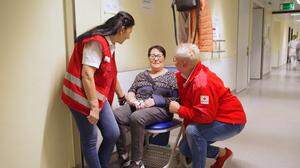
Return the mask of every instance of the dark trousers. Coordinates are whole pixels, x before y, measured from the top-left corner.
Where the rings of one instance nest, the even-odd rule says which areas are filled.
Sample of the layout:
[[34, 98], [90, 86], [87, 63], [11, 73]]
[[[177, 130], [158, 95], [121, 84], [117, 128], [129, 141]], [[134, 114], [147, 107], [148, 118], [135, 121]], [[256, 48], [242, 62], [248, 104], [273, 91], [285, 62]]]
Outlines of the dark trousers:
[[120, 129], [120, 137], [117, 143], [117, 148], [119, 155], [124, 154], [129, 152], [126, 145], [127, 143], [126, 134], [129, 126], [131, 133], [131, 152], [132, 156], [131, 160], [137, 161], [142, 159], [143, 153], [145, 126], [158, 122], [169, 120], [172, 118], [172, 115], [163, 108], [157, 107], [143, 108], [145, 109], [135, 110], [135, 108], [132, 108], [127, 104], [114, 110], [115, 117]]

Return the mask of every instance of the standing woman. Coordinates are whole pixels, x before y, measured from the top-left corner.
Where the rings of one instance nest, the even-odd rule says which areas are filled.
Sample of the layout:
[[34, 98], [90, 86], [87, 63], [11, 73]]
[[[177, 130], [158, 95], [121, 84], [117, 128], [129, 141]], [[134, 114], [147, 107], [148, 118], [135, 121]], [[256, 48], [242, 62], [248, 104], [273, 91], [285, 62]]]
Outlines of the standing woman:
[[[115, 91], [120, 100], [125, 97], [117, 79], [117, 69], [115, 59], [115, 43], [121, 44], [130, 37], [130, 34], [135, 23], [133, 17], [128, 13], [121, 11], [109, 19], [103, 24], [96, 27], [84, 33], [75, 39], [75, 45], [67, 70], [63, 83], [62, 100], [70, 109], [75, 120], [80, 133], [80, 139], [84, 156], [89, 168], [108, 168], [109, 161], [115, 144], [120, 134], [118, 125], [114, 117], [111, 107]], [[98, 152], [96, 145], [97, 143], [97, 129], [100, 129], [103, 139]]]

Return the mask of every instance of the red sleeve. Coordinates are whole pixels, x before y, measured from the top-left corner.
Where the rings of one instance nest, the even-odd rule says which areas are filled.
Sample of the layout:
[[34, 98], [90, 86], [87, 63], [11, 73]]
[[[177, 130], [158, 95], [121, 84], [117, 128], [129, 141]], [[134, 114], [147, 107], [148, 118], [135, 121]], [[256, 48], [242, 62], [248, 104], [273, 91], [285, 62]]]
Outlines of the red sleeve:
[[192, 107], [182, 106], [180, 108], [178, 113], [180, 117], [193, 122], [204, 123], [210, 123], [214, 121], [215, 119], [217, 106], [218, 102], [217, 103], [217, 98], [214, 97], [213, 89], [211, 87], [207, 86], [195, 86], [194, 88], [191, 96], [193, 97]]

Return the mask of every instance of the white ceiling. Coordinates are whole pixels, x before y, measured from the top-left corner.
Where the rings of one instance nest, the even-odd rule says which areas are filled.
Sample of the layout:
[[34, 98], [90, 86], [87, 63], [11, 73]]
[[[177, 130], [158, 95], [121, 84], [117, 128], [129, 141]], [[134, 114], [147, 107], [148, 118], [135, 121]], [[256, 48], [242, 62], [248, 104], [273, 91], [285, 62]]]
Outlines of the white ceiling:
[[261, 0], [265, 2], [264, 3], [273, 8], [271, 9], [274, 11], [279, 11], [280, 9], [280, 4], [290, 2], [294, 2], [295, 4], [295, 10], [300, 10], [300, 5], [295, 1], [297, 0]]
[[[295, 1], [297, 0], [255, 0], [261, 2], [265, 7], [273, 9], [271, 10], [274, 11], [280, 11], [280, 4], [284, 3], [293, 2], [295, 3], [295, 10], [300, 10], [300, 5]], [[288, 18], [292, 19], [295, 23], [300, 24], [300, 22], [296, 22], [296, 20], [300, 20], [300, 16], [299, 15], [297, 16], [291, 16], [291, 13], [287, 13], [285, 14], [277, 14], [276, 17], [281, 18], [286, 18], [284, 19]], [[299, 12], [298, 14], [300, 14]]]

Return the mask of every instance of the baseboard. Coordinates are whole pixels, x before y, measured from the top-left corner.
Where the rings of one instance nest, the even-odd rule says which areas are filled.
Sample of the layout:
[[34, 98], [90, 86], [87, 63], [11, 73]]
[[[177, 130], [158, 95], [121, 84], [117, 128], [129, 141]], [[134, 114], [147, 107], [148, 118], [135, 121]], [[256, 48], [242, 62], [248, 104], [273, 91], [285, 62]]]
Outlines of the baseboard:
[[268, 72], [265, 74], [264, 74], [262, 78], [264, 79], [265, 78], [269, 76], [270, 76], [271, 72], [270, 71]]

